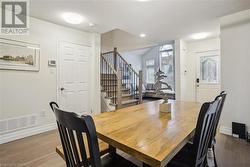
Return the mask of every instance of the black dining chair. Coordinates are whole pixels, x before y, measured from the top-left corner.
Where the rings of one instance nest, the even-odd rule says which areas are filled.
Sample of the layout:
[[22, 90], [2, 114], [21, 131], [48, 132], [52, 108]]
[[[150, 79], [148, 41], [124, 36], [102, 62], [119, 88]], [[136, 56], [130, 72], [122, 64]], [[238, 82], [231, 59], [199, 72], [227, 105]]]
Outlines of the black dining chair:
[[50, 106], [53, 112], [54, 112], [54, 108], [56, 107], [59, 108], [59, 106], [55, 101], [54, 103], [53, 101], [49, 103]]
[[[107, 154], [101, 158], [100, 154], [95, 126], [94, 122], [91, 116], [85, 115], [87, 116], [80, 116], [74, 113], [64, 111], [55, 106], [53, 106], [54, 111], [56, 118], [60, 134], [64, 154], [67, 167], [90, 167], [88, 166], [95, 167], [136, 167], [136, 165], [117, 154]], [[83, 135], [85, 135], [88, 143], [84, 143]], [[89, 147], [86, 150], [86, 144]]]
[[[99, 147], [101, 156], [106, 154], [109, 153], [113, 153], [111, 154], [115, 153], [116, 150], [112, 147], [110, 146], [106, 143], [100, 140], [98, 140], [98, 141], [100, 148]], [[64, 154], [63, 155], [63, 150], [62, 146], [57, 146], [56, 150], [63, 159], [66, 160]], [[49, 103], [50, 106], [54, 114], [54, 110], [55, 106], [57, 108], [59, 108], [59, 106], [55, 101], [54, 103], [53, 101]], [[58, 125], [59, 135], [60, 133], [60, 137], [61, 139], [61, 134], [60, 132], [59, 127]]]
[[193, 144], [189, 143], [184, 146], [169, 163], [166, 167], [203, 167], [207, 166], [207, 159], [206, 161], [208, 149], [213, 131], [216, 124], [216, 116], [219, 111], [220, 107], [222, 103], [222, 97], [219, 97], [212, 102], [207, 102], [203, 104], [201, 108], [196, 126], [195, 134], [193, 140]]
[[216, 116], [214, 129], [213, 130], [212, 136], [210, 140], [209, 147], [210, 150], [212, 151], [213, 155], [214, 166], [216, 167], [218, 166], [217, 163], [215, 152], [216, 137], [217, 131], [218, 126], [221, 115], [223, 108], [225, 100], [227, 95], [225, 91], [222, 91], [215, 99], [215, 100], [219, 98], [223, 98], [222, 99], [221, 105], [220, 105]]

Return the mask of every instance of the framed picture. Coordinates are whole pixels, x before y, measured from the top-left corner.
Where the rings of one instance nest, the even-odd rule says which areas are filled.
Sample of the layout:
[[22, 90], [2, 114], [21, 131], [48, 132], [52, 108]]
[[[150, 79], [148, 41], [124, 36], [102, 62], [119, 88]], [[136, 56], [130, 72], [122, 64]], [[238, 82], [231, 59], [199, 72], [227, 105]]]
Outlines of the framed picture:
[[33, 44], [19, 41], [1, 38], [0, 39], [0, 70], [16, 70], [35, 71], [39, 71], [40, 67], [40, 45], [36, 44]]

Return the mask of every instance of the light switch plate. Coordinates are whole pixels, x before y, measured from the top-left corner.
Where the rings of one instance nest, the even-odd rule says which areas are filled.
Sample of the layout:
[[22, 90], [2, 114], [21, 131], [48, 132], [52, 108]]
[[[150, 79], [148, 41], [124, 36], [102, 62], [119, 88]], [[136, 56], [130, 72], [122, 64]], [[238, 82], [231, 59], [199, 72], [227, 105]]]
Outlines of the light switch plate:
[[52, 67], [55, 67], [56, 65], [56, 60], [48, 60], [48, 65]]

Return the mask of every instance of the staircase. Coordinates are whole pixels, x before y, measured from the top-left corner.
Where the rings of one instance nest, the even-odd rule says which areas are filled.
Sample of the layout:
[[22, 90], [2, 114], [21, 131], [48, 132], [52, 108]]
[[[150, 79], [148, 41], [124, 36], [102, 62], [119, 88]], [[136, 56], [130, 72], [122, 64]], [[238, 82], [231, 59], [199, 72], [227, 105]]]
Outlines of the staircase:
[[136, 105], [142, 102], [142, 73], [140, 70], [139, 75], [126, 61], [122, 56], [118, 53], [116, 48], [114, 48], [114, 50], [110, 52], [104, 53], [101, 54], [101, 81], [102, 93], [110, 105], [115, 107], [115, 109], [123, 108], [129, 106]]

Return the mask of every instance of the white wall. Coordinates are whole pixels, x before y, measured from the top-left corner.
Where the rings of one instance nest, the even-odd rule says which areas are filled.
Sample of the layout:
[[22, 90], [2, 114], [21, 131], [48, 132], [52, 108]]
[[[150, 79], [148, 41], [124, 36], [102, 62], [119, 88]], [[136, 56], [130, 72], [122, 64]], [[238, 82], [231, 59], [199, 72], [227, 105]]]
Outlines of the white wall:
[[198, 41], [187, 42], [181, 39], [175, 41], [175, 74], [176, 98], [177, 100], [188, 101], [196, 101], [196, 75], [197, 61], [198, 53], [207, 52], [209, 51], [220, 50], [220, 39], [218, 38], [213, 38], [211, 39], [200, 40]]
[[40, 44], [40, 72], [0, 70], [0, 120], [18, 117], [31, 114], [41, 115], [42, 110], [46, 111], [39, 121], [39, 126], [44, 126], [53, 123], [55, 123], [54, 118], [48, 104], [51, 101], [57, 101], [57, 72], [56, 68], [48, 67], [48, 59], [57, 59], [57, 47], [58, 41], [65, 41], [77, 43], [85, 45], [89, 45], [93, 46], [93, 51], [90, 60], [91, 81], [90, 82], [89, 101], [91, 108], [94, 112], [100, 112], [100, 92], [99, 69], [100, 39], [100, 35], [98, 34], [84, 32], [64, 27], [47, 22], [32, 18], [30, 19], [30, 35], [24, 36], [1, 36], [1, 38], [8, 38], [31, 43]]
[[224, 133], [231, 134], [231, 125], [232, 121], [234, 121], [246, 124], [248, 127], [248, 131], [250, 131], [250, 10], [249, 10], [221, 18], [221, 66], [222, 76], [222, 89], [227, 91], [228, 94], [222, 114], [221, 127], [221, 132]]
[[183, 55], [184, 45], [185, 45], [183, 40], [179, 39], [177, 40], [175, 40], [175, 96], [176, 100], [181, 100], [181, 78], [182, 80], [181, 75], [181, 67], [183, 63], [182, 59], [184, 58], [181, 58], [185, 55]]
[[122, 30], [116, 29], [109, 32], [105, 33], [101, 35], [101, 48], [102, 52], [106, 52], [111, 51], [115, 48], [113, 47], [117, 47], [119, 52], [129, 51], [137, 49], [149, 47], [157, 44], [147, 40], [147, 38], [141, 38], [139, 37], [124, 31]]
[[114, 40], [113, 33], [114, 35], [113, 31], [112, 31], [105, 33], [101, 34], [101, 51], [102, 53], [112, 51], [114, 48]]
[[135, 54], [134, 52], [127, 52], [125, 53], [121, 53], [122, 57], [130, 64], [131, 64], [132, 67], [138, 74], [141, 69], [142, 71], [142, 59], [143, 55], [139, 54]]
[[220, 53], [220, 39], [218, 38], [211, 38], [213, 39], [209, 39], [192, 42], [187, 42], [184, 48], [183, 55], [181, 61], [182, 62], [181, 67], [181, 99], [185, 101], [196, 101], [196, 80], [197, 76], [196, 75], [197, 59], [198, 53], [204, 53], [206, 52], [218, 50]]

